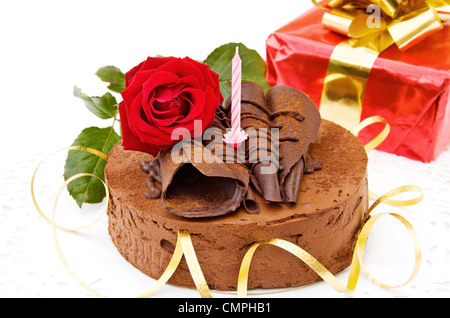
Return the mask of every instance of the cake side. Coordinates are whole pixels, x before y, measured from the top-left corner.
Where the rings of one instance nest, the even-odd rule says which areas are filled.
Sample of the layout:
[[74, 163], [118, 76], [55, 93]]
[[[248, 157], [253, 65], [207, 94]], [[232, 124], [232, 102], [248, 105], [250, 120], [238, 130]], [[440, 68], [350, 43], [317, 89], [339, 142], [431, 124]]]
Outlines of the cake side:
[[[316, 143], [312, 144], [308, 154], [322, 161], [322, 170], [304, 176], [300, 189], [297, 203], [293, 206], [281, 204], [267, 204], [261, 197], [257, 199], [261, 208], [259, 214], [248, 214], [241, 208], [230, 214], [213, 218], [197, 219], [186, 219], [170, 213], [163, 207], [160, 200], [149, 200], [144, 198], [146, 174], [139, 168], [139, 162], [152, 158], [148, 154], [131, 151], [124, 151], [120, 143], [113, 148], [105, 171], [105, 176], [110, 192], [110, 203], [108, 211], [110, 235], [119, 252], [132, 264], [144, 273], [158, 279], [170, 261], [179, 228], [189, 230], [196, 253], [206, 280], [213, 290], [235, 290], [240, 263], [248, 247], [253, 243], [275, 238], [283, 239], [298, 245], [314, 256], [334, 274], [350, 265], [354, 245], [368, 207], [367, 182], [367, 157], [363, 147], [357, 138], [340, 126], [323, 120]], [[250, 270], [249, 288], [263, 287], [268, 288], [304, 285], [316, 281], [319, 277], [297, 258], [285, 251], [273, 246], [263, 246], [255, 253]], [[168, 283], [177, 285], [195, 287], [184, 259]]]

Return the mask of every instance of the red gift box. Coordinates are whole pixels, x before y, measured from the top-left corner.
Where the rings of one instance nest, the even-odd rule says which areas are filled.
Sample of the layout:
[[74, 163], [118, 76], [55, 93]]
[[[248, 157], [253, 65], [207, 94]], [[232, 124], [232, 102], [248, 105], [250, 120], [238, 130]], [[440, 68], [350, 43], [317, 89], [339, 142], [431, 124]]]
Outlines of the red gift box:
[[[400, 51], [396, 45], [392, 45], [377, 57], [369, 74], [363, 100], [360, 120], [373, 116], [383, 116], [390, 125], [390, 134], [377, 149], [424, 162], [432, 162], [450, 143], [450, 22], [444, 22], [442, 30], [431, 35], [404, 51]], [[271, 85], [289, 85], [306, 93], [320, 108], [323, 86], [331, 55], [336, 46], [348, 38], [326, 28], [322, 23], [323, 10], [313, 8], [273, 33], [268, 38], [266, 43], [267, 53], [267, 79]], [[373, 125], [362, 130], [359, 134], [362, 143], [373, 139], [381, 129]]]

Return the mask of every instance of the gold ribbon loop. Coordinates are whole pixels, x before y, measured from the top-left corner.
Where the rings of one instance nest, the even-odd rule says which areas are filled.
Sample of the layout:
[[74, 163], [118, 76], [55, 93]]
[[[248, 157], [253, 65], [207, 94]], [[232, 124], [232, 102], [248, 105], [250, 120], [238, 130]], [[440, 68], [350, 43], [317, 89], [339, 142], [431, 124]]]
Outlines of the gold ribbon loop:
[[428, 0], [429, 5], [434, 7], [436, 10], [436, 12], [441, 20], [444, 21], [450, 21], [450, 0]]
[[[83, 226], [77, 227], [69, 227], [58, 224], [53, 222], [42, 210], [38, 204], [34, 191], [34, 184], [37, 172], [45, 160], [59, 152], [70, 150], [75, 150], [84, 151], [95, 155], [107, 161], [109, 156], [95, 149], [81, 146], [72, 146], [70, 147], [61, 149], [54, 152], [50, 154], [38, 164], [33, 173], [31, 181], [31, 195], [34, 205], [38, 212], [45, 220], [51, 224], [54, 224], [55, 227], [65, 231], [77, 231], [89, 227], [97, 222], [106, 212], [107, 206], [103, 209], [103, 211], [99, 216], [99, 217], [92, 222]], [[94, 175], [86, 173], [82, 173], [73, 176], [67, 180], [60, 188], [59, 193], [71, 182], [75, 179], [82, 177], [89, 176], [94, 177], [98, 179], [103, 182], [104, 181]], [[106, 191], [108, 194], [108, 188]]]
[[[414, 185], [405, 185], [396, 188], [392, 190], [377, 198], [368, 211], [369, 215], [373, 209], [381, 203], [383, 203], [394, 206], [409, 206], [417, 204], [421, 202], [424, 198], [424, 194], [422, 188], [418, 186]], [[420, 194], [415, 199], [399, 200], [395, 200], [389, 199], [398, 194], [407, 192], [415, 192]]]
[[325, 12], [322, 18], [322, 23], [331, 30], [354, 39], [360, 39], [372, 34], [378, 33], [387, 29], [386, 21], [383, 19], [379, 19], [379, 25], [376, 27], [372, 27], [372, 23], [367, 23], [371, 18], [371, 16], [359, 10], [346, 11], [338, 10], [333, 10], [329, 12]]
[[178, 234], [178, 239], [181, 240], [181, 243], [188, 267], [197, 289], [199, 292], [202, 298], [210, 298], [212, 297], [208, 286], [204, 277], [200, 266], [198, 262], [189, 232], [190, 231], [184, 230], [180, 230]]
[[[54, 152], [48, 156], [37, 165], [31, 179], [31, 195], [34, 205], [38, 212], [45, 220], [51, 224], [54, 242], [59, 257], [64, 266], [73, 279], [81, 285], [85, 290], [98, 297], [104, 298], [105, 296], [99, 293], [83, 281], [70, 266], [60, 246], [56, 229], [72, 232], [88, 228], [98, 222], [106, 213], [109, 203], [109, 189], [103, 180], [94, 174], [88, 173], [79, 173], [67, 179], [60, 188], [55, 198], [53, 206], [51, 218], [47, 217], [38, 204], [36, 198], [34, 190], [34, 184], [37, 173], [43, 162], [49, 157], [58, 152], [70, 150], [75, 150], [84, 151], [95, 155], [107, 161], [109, 156], [95, 149], [81, 146], [72, 146]], [[57, 204], [64, 189], [73, 181], [79, 178], [87, 176], [94, 177], [101, 181], [105, 187], [107, 202], [101, 213], [95, 220], [88, 224], [78, 227], [70, 227], [57, 224], [55, 220]], [[165, 285], [178, 267], [183, 255], [185, 256], [192, 277], [201, 297], [206, 298], [211, 297], [211, 293], [205, 280], [199, 264], [193, 247], [189, 231], [185, 230], [179, 230], [176, 246], [170, 262], [162, 275], [149, 290], [137, 297], [139, 298], [148, 297]]]
[[85, 173], [81, 173], [83, 174], [75, 175], [67, 180], [61, 187], [55, 199], [53, 207], [52, 217], [50, 221], [52, 226], [52, 230], [53, 236], [54, 241], [57, 252], [64, 266], [74, 280], [78, 282], [81, 286], [94, 295], [98, 297], [105, 297], [93, 289], [80, 278], [76, 275], [74, 271], [70, 266], [68, 262], [63, 253], [58, 240], [56, 230], [57, 228], [61, 229], [65, 231], [74, 231], [86, 228], [93, 225], [95, 223], [106, 213], [107, 205], [100, 216], [93, 222], [87, 225], [83, 226], [79, 228], [70, 228], [58, 225], [55, 221], [57, 203], [62, 192], [67, 185], [74, 180], [80, 177], [87, 176], [94, 177], [98, 179], [104, 184], [106, 192], [109, 198], [109, 191], [105, 183], [100, 178], [93, 174]]
[[393, 18], [397, 15], [399, 7], [398, 2], [399, 1], [393, 0], [371, 0], [372, 3], [379, 6], [384, 13], [390, 17]]
[[210, 298], [212, 297], [208, 286], [203, 275], [202, 271], [197, 259], [190, 234], [188, 230], [179, 230], [175, 249], [171, 259], [166, 269], [162, 275], [152, 287], [152, 288], [138, 297], [140, 298], [149, 297], [166, 283], [177, 269], [183, 255], [184, 255], [194, 282], [199, 293], [202, 298]]
[[305, 263], [312, 269], [325, 281], [337, 291], [342, 293], [348, 290], [339, 282], [335, 276], [310, 254], [298, 246], [288, 241], [275, 238], [264, 242], [253, 244], [247, 251], [243, 258], [239, 272], [237, 290], [237, 297], [244, 298], [247, 296], [247, 290], [249, 271], [252, 258], [258, 247], [264, 244], [273, 245], [281, 248], [289, 252], [297, 257]]
[[83, 146], [71, 146], [66, 149], [71, 150], [75, 150], [87, 152], [97, 156], [106, 161], [108, 161], [109, 157], [108, 155], [102, 152], [95, 149]]
[[442, 22], [435, 9], [432, 7], [427, 9], [413, 12], [400, 18], [389, 25], [388, 30], [394, 41], [400, 49], [405, 50], [409, 48], [431, 34], [443, 28]]
[[[421, 262], [421, 244], [417, 233], [409, 222], [405, 218], [398, 214], [394, 213], [382, 213], [368, 218], [361, 230], [356, 242], [352, 262], [350, 266], [350, 273], [347, 285], [345, 288], [335, 276], [316, 259], [302, 248], [288, 241], [277, 239], [273, 239], [263, 242], [253, 244], [247, 251], [242, 261], [238, 277], [237, 296], [241, 298], [246, 297], [250, 264], [256, 249], [263, 244], [273, 245], [284, 249], [299, 258], [313, 270], [328, 284], [339, 293], [347, 292], [355, 289], [357, 284], [360, 271], [361, 268], [373, 283], [386, 288], [391, 288], [400, 287], [412, 281], [418, 273]], [[398, 219], [407, 229], [412, 239], [415, 251], [415, 264], [412, 273], [406, 282], [397, 286], [391, 286], [383, 283], [375, 279], [367, 270], [362, 261], [363, 253], [370, 231], [377, 220], [382, 216], [388, 214]], [[381, 203], [388, 203], [388, 198], [403, 192], [412, 191], [417, 191], [422, 192], [421, 187], [411, 186], [404, 186], [392, 190], [388, 192], [375, 201], [368, 211], [368, 215]], [[404, 206], [419, 203], [423, 197], [422, 196], [414, 200], [402, 201]]]
[[184, 253], [182, 248], [180, 236], [180, 231], [178, 237], [174, 251], [171, 259], [168, 265], [165, 270], [161, 276], [151, 288], [147, 291], [139, 296], [137, 298], [146, 298], [150, 296], [158, 290], [164, 285], [166, 284], [178, 267], [180, 263]]
[[[360, 267], [372, 282], [384, 288], [399, 288], [409, 283], [415, 278], [419, 271], [421, 263], [421, 246], [419, 237], [410, 222], [400, 215], [395, 213], [381, 213], [373, 216], [366, 222], [359, 235], [356, 244], [351, 267], [349, 279], [347, 287], [350, 290], [355, 290], [358, 279]], [[415, 254], [415, 262], [413, 270], [409, 278], [403, 283], [396, 286], [385, 284], [377, 280], [371, 275], [362, 262], [363, 253], [370, 231], [377, 220], [385, 215], [390, 215], [398, 219], [407, 229], [411, 237], [414, 246]]]
[[358, 135], [360, 131], [369, 126], [376, 123], [384, 123], [385, 125], [384, 129], [374, 138], [365, 145], [364, 146], [364, 147], [367, 153], [368, 152], [374, 149], [379, 145], [386, 139], [390, 132], [390, 126], [387, 121], [383, 117], [379, 116], [374, 116], [366, 118], [362, 121], [353, 129], [352, 133], [356, 136]]

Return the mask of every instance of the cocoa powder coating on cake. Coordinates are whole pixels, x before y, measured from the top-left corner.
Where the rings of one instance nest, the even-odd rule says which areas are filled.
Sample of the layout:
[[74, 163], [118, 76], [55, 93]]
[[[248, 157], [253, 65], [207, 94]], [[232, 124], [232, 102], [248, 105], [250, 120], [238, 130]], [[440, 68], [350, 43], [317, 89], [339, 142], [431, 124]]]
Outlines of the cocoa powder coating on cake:
[[[259, 195], [255, 195], [259, 206], [259, 214], [249, 214], [241, 207], [233, 213], [212, 218], [188, 219], [173, 214], [167, 211], [160, 200], [147, 199], [144, 194], [148, 191], [146, 184], [147, 175], [139, 166], [142, 161], [149, 161], [153, 158], [144, 152], [124, 151], [120, 141], [111, 151], [105, 171], [106, 182], [110, 191], [110, 202], [108, 210], [109, 230], [112, 240], [123, 257], [142, 272], [156, 279], [164, 272], [171, 258], [176, 243], [178, 230], [185, 229], [190, 232], [197, 258], [209, 287], [214, 290], [236, 290], [239, 268], [246, 251], [252, 244], [275, 238], [289, 241], [306, 250], [334, 274], [348, 267], [351, 261], [354, 246], [368, 208], [367, 169], [367, 155], [361, 143], [353, 134], [336, 124], [322, 119], [316, 142], [310, 146], [308, 154], [322, 162], [322, 169], [311, 174], [305, 174], [300, 187], [298, 199], [295, 205], [268, 203]], [[248, 288], [273, 288], [305, 285], [320, 279], [316, 273], [295, 256], [275, 246], [263, 245], [256, 251], [250, 267]], [[184, 258], [168, 283], [180, 286], [195, 287]]]

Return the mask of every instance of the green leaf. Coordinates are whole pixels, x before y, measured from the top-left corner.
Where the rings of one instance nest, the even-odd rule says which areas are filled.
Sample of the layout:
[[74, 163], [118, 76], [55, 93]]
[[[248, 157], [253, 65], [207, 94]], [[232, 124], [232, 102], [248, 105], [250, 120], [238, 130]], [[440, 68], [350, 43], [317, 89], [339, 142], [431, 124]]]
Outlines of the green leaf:
[[106, 119], [114, 117], [118, 111], [117, 102], [114, 96], [109, 93], [107, 93], [100, 97], [95, 96], [91, 97], [82, 92], [79, 88], [75, 86], [74, 89], [74, 96], [82, 99], [85, 105], [91, 112], [97, 116], [102, 119]]
[[[64, 178], [66, 180], [75, 175], [81, 173], [90, 173], [98, 176], [101, 180], [105, 181], [104, 170], [107, 162], [103, 159], [95, 155], [85, 151], [79, 150], [70, 150], [65, 163]], [[83, 130], [71, 146], [81, 146], [95, 149], [107, 155], [120, 138], [115, 131], [113, 126], [105, 128], [90, 127]], [[85, 203], [101, 203], [106, 194], [103, 183], [95, 177], [85, 176], [74, 180], [67, 186], [69, 193], [75, 200], [80, 208]]]
[[231, 94], [232, 60], [236, 52], [236, 47], [239, 47], [239, 53], [242, 63], [241, 81], [252, 81], [261, 85], [266, 93], [270, 86], [266, 79], [267, 66], [264, 60], [257, 51], [248, 48], [241, 43], [228, 43], [217, 48], [208, 56], [204, 62], [206, 64], [219, 75], [219, 79], [222, 94], [225, 99]]
[[96, 74], [102, 81], [110, 83], [111, 84], [107, 87], [111, 90], [115, 92], [120, 93], [125, 89], [125, 76], [121, 71], [120, 69], [114, 66], [106, 66], [101, 68], [96, 72]]
[[231, 95], [231, 82], [229, 81], [224, 81], [220, 82], [220, 89], [221, 93], [225, 100]]

